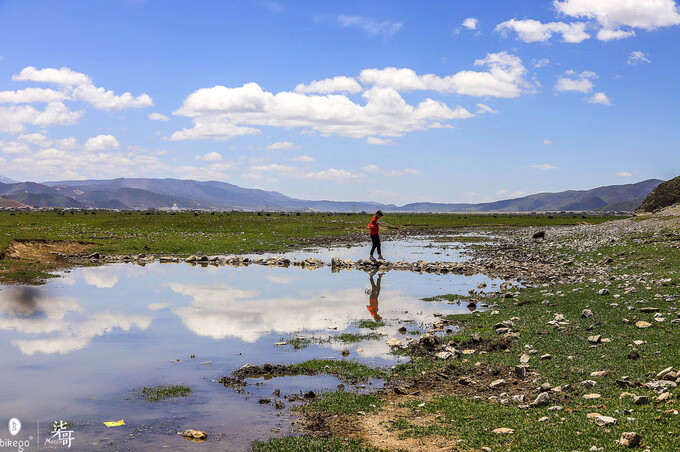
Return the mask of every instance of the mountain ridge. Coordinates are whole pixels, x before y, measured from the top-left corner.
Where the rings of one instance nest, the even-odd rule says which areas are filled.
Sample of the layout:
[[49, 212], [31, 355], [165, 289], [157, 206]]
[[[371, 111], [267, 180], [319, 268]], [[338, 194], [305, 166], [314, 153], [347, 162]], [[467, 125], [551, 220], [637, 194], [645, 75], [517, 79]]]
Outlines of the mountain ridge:
[[640, 205], [647, 195], [663, 181], [654, 179], [629, 184], [602, 186], [587, 190], [569, 190], [555, 193], [543, 192], [516, 198], [476, 204], [460, 203], [433, 203], [429, 202], [411, 203], [402, 206], [366, 201], [362, 202], [296, 199], [277, 192], [245, 188], [230, 183], [215, 181], [199, 181], [183, 179], [118, 178], [116, 179], [69, 181], [27, 182], [11, 184], [0, 183], [0, 195], [30, 205], [45, 207], [64, 207], [128, 209], [168, 208], [175, 204], [180, 208], [216, 210], [259, 210], [263, 209], [280, 210], [350, 211], [373, 211], [379, 209], [386, 211], [419, 212], [519, 212], [542, 211], [610, 211], [619, 210], [632, 211]]

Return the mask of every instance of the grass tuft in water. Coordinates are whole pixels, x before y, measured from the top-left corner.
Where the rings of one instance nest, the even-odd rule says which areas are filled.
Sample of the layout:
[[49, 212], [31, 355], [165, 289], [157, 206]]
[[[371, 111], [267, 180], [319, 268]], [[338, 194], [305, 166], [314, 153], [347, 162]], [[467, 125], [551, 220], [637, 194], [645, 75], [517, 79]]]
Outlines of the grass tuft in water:
[[148, 402], [158, 402], [169, 398], [186, 397], [192, 393], [192, 388], [184, 385], [160, 385], [153, 387], [143, 387], [135, 391], [136, 395], [144, 399]]
[[374, 340], [378, 340], [384, 335], [372, 332], [367, 334], [349, 333], [344, 333], [334, 337], [333, 340], [340, 342], [347, 343], [354, 343], [364, 341]]
[[299, 437], [271, 438], [266, 441], [255, 441], [251, 447], [251, 452], [378, 452], [382, 449], [364, 446], [361, 442], [354, 440], [344, 440], [328, 438], [321, 438], [310, 436], [301, 436]]
[[361, 328], [374, 330], [385, 326], [385, 323], [381, 321], [367, 320], [362, 320], [356, 323], [357, 328]]

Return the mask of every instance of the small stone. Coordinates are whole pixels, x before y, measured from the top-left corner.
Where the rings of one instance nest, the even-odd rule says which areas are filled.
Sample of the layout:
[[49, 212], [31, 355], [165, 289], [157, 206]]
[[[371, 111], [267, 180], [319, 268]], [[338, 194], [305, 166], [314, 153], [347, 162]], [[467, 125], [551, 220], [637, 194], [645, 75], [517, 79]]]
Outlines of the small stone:
[[665, 380], [654, 380], [647, 383], [645, 383], [645, 387], [649, 388], [658, 393], [665, 392], [670, 388], [674, 388], [678, 385], [674, 382]]
[[635, 405], [644, 405], [649, 403], [649, 400], [647, 396], [646, 395], [642, 395], [640, 396], [635, 396], [633, 401]]
[[523, 353], [520, 357], [519, 359], [521, 364], [527, 364], [530, 360], [530, 355]]
[[669, 392], [665, 392], [661, 394], [656, 398], [656, 402], [659, 403], [667, 401], [671, 399], [672, 398], [672, 394]]
[[598, 290], [598, 295], [605, 296], [610, 294], [610, 293], [609, 289], [605, 288]]
[[395, 338], [390, 338], [392, 339], [387, 340], [387, 345], [394, 348], [401, 347], [402, 345], [401, 341], [399, 339]]
[[644, 321], [639, 321], [634, 324], [638, 327], [638, 328], [643, 329], [651, 327], [652, 325], [651, 323]]
[[530, 405], [532, 407], [543, 407], [548, 405], [549, 403], [549, 394], [546, 392], [541, 392], [537, 397]]
[[446, 351], [443, 351], [436, 353], [434, 356], [439, 359], [446, 360], [452, 357], [454, 355], [451, 353]]
[[627, 448], [631, 448], [639, 446], [642, 438], [638, 433], [634, 432], [622, 432], [620, 439], [616, 442], [620, 445]]
[[190, 429], [186, 429], [182, 434], [182, 436], [188, 439], [193, 440], [203, 441], [207, 439], [207, 435], [205, 432], [198, 430]]
[[673, 371], [673, 367], [667, 367], [658, 373], [656, 376], [657, 379], [663, 379], [665, 376]]
[[345, 357], [349, 356], [350, 353], [349, 350], [343, 350], [341, 353], [342, 356]]
[[527, 374], [527, 367], [524, 365], [518, 365], [520, 366], [515, 366], [514, 371], [515, 369], [515, 374], [520, 378], [525, 378]]
[[552, 359], [552, 356], [549, 354], [545, 354], [540, 357], [541, 360], [547, 360]]
[[584, 386], [593, 387], [597, 384], [597, 382], [593, 380], [585, 380], [580, 383], [580, 384]]
[[498, 434], [514, 434], [514, 429], [508, 428], [497, 428], [493, 430], [493, 433]]
[[590, 394], [586, 394], [582, 397], [585, 399], [597, 399], [601, 397], [601, 394], [595, 393], [588, 393]]
[[633, 344], [637, 346], [640, 346], [645, 344], [648, 342], [641, 340], [637, 340], [633, 341]]
[[593, 317], [593, 313], [592, 310], [588, 309], [583, 309], [581, 315], [582, 318], [589, 318]]
[[590, 374], [590, 377], [596, 378], [605, 376], [608, 373], [605, 371], [595, 371]]
[[617, 424], [617, 419], [614, 418], [610, 416], [598, 416], [594, 418], [594, 420], [597, 425], [604, 427], [612, 426]]
[[549, 420], [550, 418], [547, 416], [545, 416], [540, 418], [539, 417], [538, 422], [545, 422]]
[[558, 405], [555, 405], [548, 408], [548, 411], [562, 411], [563, 409], [563, 407]]
[[502, 379], [499, 379], [497, 380], [492, 381], [489, 386], [492, 390], [493, 389], [506, 385], [506, 380]]
[[596, 344], [600, 343], [602, 339], [601, 335], [594, 335], [588, 337], [588, 342], [591, 344]]

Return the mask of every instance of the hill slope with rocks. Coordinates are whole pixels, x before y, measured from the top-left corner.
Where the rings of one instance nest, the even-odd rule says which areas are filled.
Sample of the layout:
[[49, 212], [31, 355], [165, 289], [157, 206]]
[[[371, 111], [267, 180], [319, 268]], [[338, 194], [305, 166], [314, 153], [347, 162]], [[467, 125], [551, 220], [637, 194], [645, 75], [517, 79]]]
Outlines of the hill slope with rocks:
[[646, 212], [654, 212], [660, 209], [676, 204], [680, 203], [680, 176], [662, 183], [649, 193], [637, 210], [639, 211]]

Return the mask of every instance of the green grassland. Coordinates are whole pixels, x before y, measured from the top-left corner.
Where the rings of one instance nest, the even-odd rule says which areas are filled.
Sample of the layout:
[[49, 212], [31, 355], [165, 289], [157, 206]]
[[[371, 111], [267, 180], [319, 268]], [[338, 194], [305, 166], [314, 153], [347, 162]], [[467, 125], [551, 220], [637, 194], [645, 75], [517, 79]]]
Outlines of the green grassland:
[[[141, 253], [187, 255], [201, 252], [205, 254], [238, 254], [264, 252], [281, 252], [306, 246], [334, 243], [353, 243], [367, 236], [366, 227], [371, 215], [310, 213], [294, 214], [223, 213], [117, 212], [0, 212], [0, 255], [13, 240], [79, 241], [93, 243], [92, 252], [121, 255]], [[386, 237], [396, 233], [434, 232], [470, 228], [492, 229], [496, 228], [575, 224], [579, 222], [600, 223], [613, 218], [602, 216], [558, 215], [523, 215], [387, 214], [382, 222], [394, 229], [383, 228], [382, 233]], [[39, 282], [51, 267], [35, 262], [20, 262], [0, 258], [0, 282]]]

